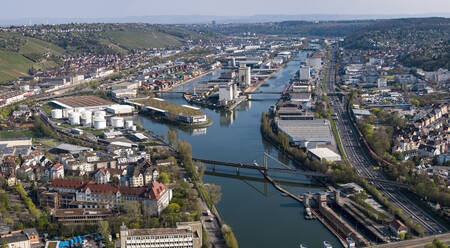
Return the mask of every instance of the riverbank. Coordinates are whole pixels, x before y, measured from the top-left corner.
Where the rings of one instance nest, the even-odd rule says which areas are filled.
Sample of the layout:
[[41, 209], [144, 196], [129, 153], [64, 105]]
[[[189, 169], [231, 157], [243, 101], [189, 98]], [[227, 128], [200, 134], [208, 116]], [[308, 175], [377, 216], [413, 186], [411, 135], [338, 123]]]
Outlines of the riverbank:
[[[203, 177], [204, 184], [211, 183], [221, 186], [222, 199], [216, 207], [224, 221], [231, 225], [241, 247], [259, 247], [263, 248], [276, 247], [282, 244], [286, 247], [297, 247], [300, 243], [305, 244], [309, 247], [322, 247], [322, 240], [328, 240], [335, 247], [341, 247], [340, 242], [320, 222], [305, 220], [301, 206], [290, 198], [282, 195], [266, 181], [255, 181], [206, 173]], [[261, 111], [266, 111], [275, 101], [273, 96], [257, 95], [258, 101], [244, 102], [230, 114], [227, 112], [201, 107], [202, 111], [213, 120], [213, 124], [207, 128], [207, 132], [197, 136], [181, 130], [177, 131], [179, 139], [188, 141], [192, 146], [192, 152], [194, 157], [213, 160], [248, 163], [252, 163], [255, 159], [259, 164], [263, 164], [263, 153], [265, 152], [285, 163], [293, 166], [292, 160], [278, 149], [261, 137], [260, 126]], [[291, 62], [265, 83], [270, 86], [264, 88], [265, 91], [282, 91], [297, 70], [305, 55], [301, 53], [296, 60]], [[165, 136], [171, 127], [141, 116], [140, 121], [146, 129]], [[296, 195], [300, 195], [310, 192], [320, 192], [326, 189], [309, 184], [299, 185], [283, 185], [284, 188]], [[179, 95], [168, 95], [166, 100], [179, 104], [185, 104], [185, 100]], [[264, 180], [258, 172], [254, 171], [241, 170], [241, 176], [257, 176]], [[226, 168], [218, 168], [217, 172], [228, 173]], [[277, 235], [273, 237], [273, 230], [278, 230]], [[192, 83], [184, 87], [191, 87]]]
[[[184, 94], [183, 96], [184, 98], [188, 103], [197, 105], [209, 108], [217, 109], [220, 110], [231, 111], [233, 110], [242, 103], [248, 100], [247, 96], [242, 95], [235, 99], [231, 105], [222, 105], [214, 103], [207, 102], [207, 100], [206, 96], [201, 97], [200, 99], [196, 98], [189, 94]], [[244, 93], [253, 93], [269, 80], [288, 64], [291, 60], [291, 59], [279, 67], [267, 77], [263, 80], [259, 80], [256, 84], [250, 87], [243, 90]]]
[[155, 93], [168, 93], [173, 90], [190, 83], [196, 80], [203, 78], [203, 77], [213, 73], [221, 69], [221, 67], [217, 68], [212, 70], [210, 70], [195, 77], [184, 81], [168, 88], [167, 89], [163, 89]]
[[214, 123], [213, 122], [209, 117], [207, 117], [207, 121], [199, 123], [195, 123], [191, 124], [182, 122], [178, 120], [172, 119], [168, 117], [164, 116], [156, 116], [152, 114], [146, 113], [140, 113], [141, 117], [142, 116], [150, 117], [153, 120], [159, 122], [163, 124], [170, 124], [170, 125], [182, 127], [187, 128], [205, 128], [210, 126]]

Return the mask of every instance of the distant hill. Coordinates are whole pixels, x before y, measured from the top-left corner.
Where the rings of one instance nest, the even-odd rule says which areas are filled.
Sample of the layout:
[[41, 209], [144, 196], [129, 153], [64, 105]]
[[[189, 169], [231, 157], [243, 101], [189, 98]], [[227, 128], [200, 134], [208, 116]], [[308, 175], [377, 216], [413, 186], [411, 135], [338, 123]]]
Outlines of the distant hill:
[[70, 55], [93, 54], [125, 54], [137, 49], [176, 47], [180, 46], [188, 40], [205, 39], [214, 38], [214, 35], [208, 35], [195, 33], [178, 27], [158, 25], [140, 24], [64, 24], [62, 25], [46, 25], [36, 26], [30, 29], [25, 29], [21, 32], [0, 32], [0, 83], [14, 79], [21, 76], [25, 76], [29, 75], [30, 70], [48, 69], [57, 66], [60, 62], [60, 56], [66, 54]]
[[422, 68], [429, 71], [441, 68], [446, 68], [450, 70], [450, 18], [410, 18], [408, 19], [397, 19], [380, 21], [359, 30], [347, 37], [344, 43], [344, 48], [357, 49], [393, 49], [401, 52], [399, 57], [399, 61], [406, 66], [412, 66]]
[[185, 25], [184, 28], [197, 32], [217, 32], [226, 35], [240, 35], [245, 33], [269, 35], [310, 36], [335, 37], [339, 36], [342, 37], [349, 35], [358, 30], [376, 22], [372, 20], [363, 20], [359, 21], [322, 21], [318, 22], [304, 21], [288, 21], [269, 23], [234, 24], [201, 25]]

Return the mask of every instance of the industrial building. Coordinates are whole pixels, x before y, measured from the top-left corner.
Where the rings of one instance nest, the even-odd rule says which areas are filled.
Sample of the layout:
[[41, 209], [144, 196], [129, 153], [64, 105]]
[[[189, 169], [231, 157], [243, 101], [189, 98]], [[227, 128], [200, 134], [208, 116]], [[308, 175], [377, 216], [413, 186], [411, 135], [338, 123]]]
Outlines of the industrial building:
[[237, 96], [237, 88], [235, 83], [229, 82], [230, 83], [226, 83], [219, 85], [219, 102], [225, 104], [230, 101], [233, 101]]
[[239, 70], [238, 73], [238, 80], [241, 86], [244, 87], [249, 87], [251, 84], [251, 68], [247, 66], [245, 65], [247, 64], [240, 64]]
[[302, 66], [304, 67], [300, 67], [299, 74], [299, 79], [302, 80], [306, 81], [310, 79], [311, 77], [311, 68], [308, 66]]
[[277, 120], [276, 123], [278, 130], [288, 135], [291, 143], [297, 146], [310, 149], [315, 148], [319, 145], [327, 145], [332, 144], [333, 139], [331, 127], [329, 121], [325, 119], [317, 119], [313, 120]]
[[296, 102], [307, 102], [311, 101], [311, 94], [307, 92], [296, 92], [292, 93], [289, 93], [290, 100]]
[[324, 160], [331, 162], [339, 161], [341, 160], [341, 156], [335, 152], [327, 148], [314, 148], [308, 150], [308, 156], [312, 159], [318, 160], [321, 161], [326, 161]]
[[109, 113], [113, 114], [114, 115], [124, 115], [133, 114], [134, 109], [135, 110], [133, 106], [129, 105], [122, 105], [116, 104], [105, 108], [105, 110]]
[[73, 96], [69, 97], [66, 97], [60, 98], [51, 102], [52, 103], [63, 109], [71, 109], [75, 110], [79, 109], [90, 110], [96, 110], [103, 109], [109, 107], [114, 104], [112, 102], [96, 96]]
[[169, 248], [175, 247], [192, 248], [200, 248], [202, 245], [202, 226], [201, 222], [178, 222], [176, 228], [164, 228], [142, 229], [129, 229], [123, 224], [120, 229], [120, 248], [126, 248], [150, 247]]
[[315, 68], [320, 68], [322, 65], [322, 55], [319, 53], [314, 53], [314, 54], [307, 58], [307, 65], [312, 67]]

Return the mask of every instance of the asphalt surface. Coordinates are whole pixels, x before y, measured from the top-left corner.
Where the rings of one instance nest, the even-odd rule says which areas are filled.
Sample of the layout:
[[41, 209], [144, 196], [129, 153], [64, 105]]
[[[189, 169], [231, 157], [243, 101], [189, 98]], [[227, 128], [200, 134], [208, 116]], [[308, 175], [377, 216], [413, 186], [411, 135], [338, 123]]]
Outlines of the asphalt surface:
[[[333, 112], [337, 114], [338, 120], [335, 121], [344, 150], [350, 162], [356, 169], [358, 175], [373, 178], [385, 179], [381, 172], [374, 169], [374, 164], [366, 152], [361, 146], [357, 134], [353, 128], [345, 108], [345, 104], [340, 101], [338, 96], [328, 96], [331, 103]], [[429, 215], [425, 211], [421, 209], [412, 202], [404, 195], [396, 189], [378, 182], [374, 182], [372, 185], [376, 187], [382, 194], [385, 197], [397, 207], [401, 209], [404, 214], [422, 227], [422, 229], [426, 235], [438, 234], [447, 232], [448, 230]], [[327, 92], [335, 92], [335, 84], [336, 72], [334, 58], [328, 65], [328, 71], [326, 85]]]

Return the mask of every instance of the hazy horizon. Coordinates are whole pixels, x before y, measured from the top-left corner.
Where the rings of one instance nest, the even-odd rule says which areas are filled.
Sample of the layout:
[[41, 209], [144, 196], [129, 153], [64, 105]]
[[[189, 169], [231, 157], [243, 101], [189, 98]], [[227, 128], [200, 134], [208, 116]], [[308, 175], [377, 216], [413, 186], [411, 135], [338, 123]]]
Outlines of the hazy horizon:
[[376, 1], [366, 0], [318, 0], [314, 1], [296, 0], [280, 0], [261, 4], [258, 0], [230, 0], [221, 2], [204, 0], [173, 0], [169, 2], [157, 2], [145, 0], [130, 0], [126, 1], [112, 0], [86, 0], [72, 1], [50, 0], [33, 1], [29, 0], [5, 0], [0, 11], [0, 19], [7, 20], [34, 18], [82, 19], [91, 18], [103, 18], [114, 19], [149, 16], [168, 16], [191, 15], [228, 17], [236, 18], [260, 15], [332, 15], [387, 16], [391, 15], [396, 16], [419, 16], [450, 13], [450, 0], [380, 0]]

